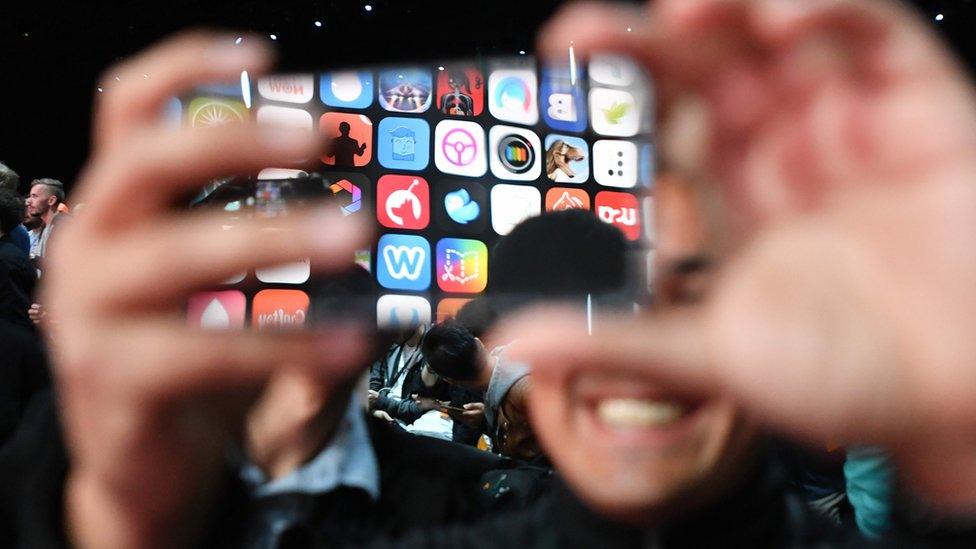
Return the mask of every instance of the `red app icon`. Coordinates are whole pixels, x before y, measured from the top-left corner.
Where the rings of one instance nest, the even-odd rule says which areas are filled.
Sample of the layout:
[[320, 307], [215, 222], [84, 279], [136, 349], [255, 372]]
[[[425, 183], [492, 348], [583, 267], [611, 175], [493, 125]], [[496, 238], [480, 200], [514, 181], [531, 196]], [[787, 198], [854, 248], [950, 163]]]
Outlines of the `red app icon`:
[[481, 114], [484, 102], [485, 82], [481, 71], [471, 66], [448, 65], [442, 69], [439, 67], [436, 90], [437, 96], [437, 108], [441, 113], [454, 116], [476, 116]]
[[629, 240], [637, 240], [640, 236], [640, 221], [638, 201], [635, 196], [627, 193], [608, 191], [597, 192], [595, 201], [596, 213], [601, 220], [615, 226], [621, 230]]
[[455, 318], [462, 307], [472, 299], [458, 298], [445, 298], [438, 303], [436, 311], [436, 322], [439, 323]]
[[590, 210], [590, 198], [586, 191], [578, 188], [555, 187], [548, 190], [546, 194], [546, 211], [563, 211], [573, 209], [577, 209]]
[[332, 112], [327, 112], [320, 119], [320, 131], [328, 137], [328, 152], [322, 156], [323, 163], [338, 167], [366, 166], [371, 160], [373, 148], [373, 125], [370, 119], [364, 115]]
[[309, 306], [309, 296], [300, 290], [269, 289], [258, 292], [253, 299], [252, 308], [252, 327], [258, 329], [292, 328], [301, 326], [305, 324]]
[[187, 324], [192, 327], [212, 329], [238, 329], [244, 327], [246, 299], [242, 292], [234, 290], [227, 291], [201, 292], [190, 296], [187, 307]]
[[383, 226], [391, 228], [417, 230], [426, 228], [429, 223], [430, 215], [429, 185], [423, 177], [403, 175], [384, 175], [378, 180], [376, 207], [378, 220]]

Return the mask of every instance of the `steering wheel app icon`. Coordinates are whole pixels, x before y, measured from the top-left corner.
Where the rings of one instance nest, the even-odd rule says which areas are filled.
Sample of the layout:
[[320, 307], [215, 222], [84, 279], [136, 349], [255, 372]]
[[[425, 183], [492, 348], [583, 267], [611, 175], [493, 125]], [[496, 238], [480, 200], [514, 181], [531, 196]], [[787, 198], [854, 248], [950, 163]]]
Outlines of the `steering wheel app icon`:
[[471, 122], [445, 120], [437, 125], [435, 132], [435, 163], [440, 171], [447, 173], [470, 176], [481, 176], [486, 172], [485, 136], [484, 132], [478, 124]]

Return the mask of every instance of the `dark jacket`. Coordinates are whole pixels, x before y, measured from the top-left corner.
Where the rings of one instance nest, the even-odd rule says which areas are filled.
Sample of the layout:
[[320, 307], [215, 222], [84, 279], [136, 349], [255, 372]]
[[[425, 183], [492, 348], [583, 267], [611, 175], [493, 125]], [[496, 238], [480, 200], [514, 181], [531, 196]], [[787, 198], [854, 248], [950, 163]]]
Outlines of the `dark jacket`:
[[[282, 538], [282, 547], [333, 546], [339, 542], [359, 545], [369, 540], [385, 536], [397, 537], [413, 529], [475, 520], [483, 514], [480, 497], [481, 478], [487, 471], [511, 465], [508, 461], [489, 453], [438, 439], [413, 435], [375, 418], [368, 418], [368, 429], [380, 469], [380, 500], [374, 503], [362, 492], [341, 490], [327, 494], [307, 497], [308, 519], [302, 526], [291, 530]], [[5, 546], [45, 547], [65, 546], [62, 526], [63, 486], [69, 466], [55, 407], [48, 391], [33, 404], [25, 422], [13, 440], [0, 451], [0, 538]], [[228, 469], [201, 547], [233, 547], [238, 543], [248, 522], [250, 497], [236, 470]]]
[[[418, 346], [417, 350], [404, 365], [402, 369], [397, 368], [403, 348], [401, 343], [392, 346], [382, 358], [374, 363], [370, 370], [369, 389], [381, 392], [374, 409], [386, 411], [390, 416], [407, 424], [413, 423], [425, 413], [415, 401], [408, 397], [414, 394], [446, 401], [450, 399], [449, 386], [439, 378], [433, 387], [427, 387], [422, 381], [421, 370], [424, 362]], [[397, 382], [396, 376], [405, 376], [403, 384], [402, 399], [397, 395], [390, 395], [385, 389], [392, 388]], [[395, 375], [390, 375], [390, 371], [395, 371]]]

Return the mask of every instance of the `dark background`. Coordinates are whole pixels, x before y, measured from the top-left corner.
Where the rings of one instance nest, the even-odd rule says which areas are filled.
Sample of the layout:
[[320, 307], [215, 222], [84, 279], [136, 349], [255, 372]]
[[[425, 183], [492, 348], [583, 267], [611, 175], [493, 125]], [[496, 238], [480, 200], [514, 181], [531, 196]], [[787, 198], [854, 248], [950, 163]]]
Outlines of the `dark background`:
[[[126, 2], [15, 2], [0, 9], [0, 159], [20, 174], [23, 188], [33, 178], [55, 177], [70, 187], [87, 155], [91, 106], [98, 78], [110, 66], [176, 30], [204, 26], [275, 35], [284, 59], [294, 66], [325, 67], [335, 64], [376, 62], [388, 60], [468, 57], [475, 53], [512, 53], [533, 50], [534, 32], [563, 2], [550, 0], [490, 1], [374, 1], [240, 0], [233, 2], [211, 2], [130, 0]], [[971, 68], [976, 66], [973, 25], [976, 20], [976, 0], [913, 0], [924, 17], [949, 40]], [[945, 14], [942, 21], [934, 20], [937, 13]]]

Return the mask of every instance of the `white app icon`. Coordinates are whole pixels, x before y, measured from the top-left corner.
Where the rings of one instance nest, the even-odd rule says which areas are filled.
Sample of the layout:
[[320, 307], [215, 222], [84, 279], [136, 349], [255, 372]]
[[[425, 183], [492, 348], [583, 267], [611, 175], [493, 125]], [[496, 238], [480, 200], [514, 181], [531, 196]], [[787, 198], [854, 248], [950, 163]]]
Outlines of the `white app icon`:
[[634, 135], [638, 132], [640, 117], [640, 111], [633, 95], [626, 91], [603, 88], [592, 88], [589, 94], [590, 110], [592, 127], [596, 132], [604, 135], [625, 137]]
[[599, 184], [607, 187], [632, 188], [637, 184], [637, 148], [635, 144], [627, 141], [613, 140], [601, 140], [595, 142], [593, 146], [593, 167], [594, 177]]
[[309, 258], [305, 258], [296, 262], [281, 264], [256, 270], [256, 276], [261, 282], [270, 283], [301, 284], [305, 282], [309, 279], [310, 271], [310, 262]]
[[480, 125], [474, 122], [449, 120], [443, 120], [436, 126], [434, 142], [435, 164], [439, 170], [445, 173], [476, 177], [484, 175], [487, 169], [485, 142], [485, 135]]
[[630, 60], [616, 55], [596, 54], [590, 58], [589, 71], [592, 82], [613, 86], [624, 87], [632, 85], [637, 77], [638, 73], [638, 69], [634, 63]]
[[430, 324], [432, 315], [430, 303], [424, 297], [387, 294], [380, 297], [377, 301], [377, 323], [380, 328], [397, 330], [414, 327], [421, 324]]
[[572, 94], [560, 93], [553, 93], [549, 95], [549, 103], [547, 111], [549, 117], [554, 120], [573, 122], [577, 121], [577, 115], [575, 102]]
[[534, 70], [520, 69], [516, 70], [496, 70], [489, 75], [488, 90], [489, 111], [496, 119], [528, 125], [535, 125], [538, 120], [537, 92], [538, 88], [536, 75]]
[[258, 91], [261, 96], [269, 100], [293, 103], [307, 103], [312, 99], [314, 90], [314, 77], [310, 75], [278, 75], [261, 78], [258, 82]]
[[390, 277], [396, 280], [401, 280], [406, 279], [412, 281], [416, 281], [420, 276], [426, 263], [426, 250], [420, 246], [416, 246], [396, 245], [391, 244], [384, 246], [381, 253], [386, 265], [387, 271]]
[[282, 168], [265, 168], [258, 173], [258, 180], [291, 179], [301, 177], [308, 176], [308, 172], [302, 170]]
[[[310, 113], [302, 109], [274, 106], [261, 106], [257, 112], [256, 119], [258, 124], [277, 127], [294, 131], [312, 133], [314, 125], [312, 117]], [[293, 161], [298, 162], [306, 161], [306, 158], [297, 158]]]
[[526, 219], [541, 214], [542, 208], [540, 191], [535, 186], [500, 184], [493, 187], [490, 194], [491, 210], [491, 219], [493, 230], [500, 235], [506, 235], [517, 225]]
[[496, 177], [503, 179], [529, 181], [539, 178], [541, 174], [541, 160], [543, 153], [540, 140], [535, 133], [527, 129], [501, 125], [490, 128], [489, 135], [490, 165], [492, 174]]

